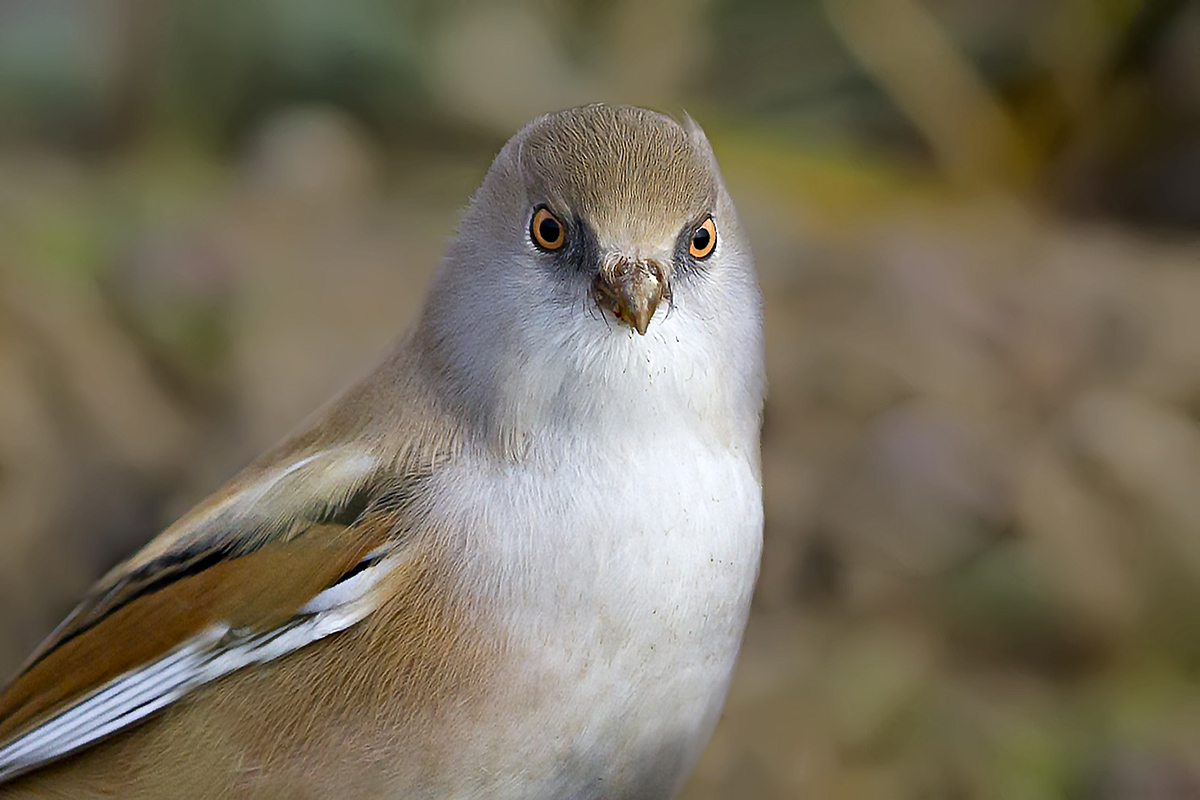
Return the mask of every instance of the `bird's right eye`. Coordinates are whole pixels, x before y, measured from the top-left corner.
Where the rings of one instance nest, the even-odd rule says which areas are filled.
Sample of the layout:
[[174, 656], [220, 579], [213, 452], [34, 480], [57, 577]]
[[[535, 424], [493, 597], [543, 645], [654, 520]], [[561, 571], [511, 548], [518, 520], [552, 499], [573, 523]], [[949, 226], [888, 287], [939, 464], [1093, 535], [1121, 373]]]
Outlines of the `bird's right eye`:
[[566, 232], [565, 227], [559, 219], [545, 207], [539, 207], [534, 213], [530, 223], [530, 236], [534, 243], [541, 249], [545, 251], [555, 251], [562, 247], [566, 239]]

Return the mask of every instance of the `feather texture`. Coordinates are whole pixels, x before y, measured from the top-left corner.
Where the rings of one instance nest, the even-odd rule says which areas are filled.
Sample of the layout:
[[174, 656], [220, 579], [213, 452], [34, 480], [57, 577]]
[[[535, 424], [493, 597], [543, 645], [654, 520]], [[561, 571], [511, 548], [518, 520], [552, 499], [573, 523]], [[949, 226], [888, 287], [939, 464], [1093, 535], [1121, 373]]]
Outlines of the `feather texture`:
[[379, 605], [380, 597], [372, 592], [400, 560], [385, 549], [370, 554], [360, 563], [368, 566], [318, 594], [285, 623], [264, 633], [252, 633], [246, 628], [235, 629], [225, 622], [216, 623], [192, 637], [161, 658], [127, 672], [58, 709], [46, 721], [0, 748], [0, 781], [14, 777], [99, 740], [158, 711], [198, 687], [251, 664], [267, 662], [352, 626]]
[[[117, 568], [44, 645], [0, 698], [0, 782], [60, 757], [142, 719], [202, 685], [245, 666], [267, 661], [349, 627], [367, 615], [378, 602], [373, 590], [401, 556], [399, 484], [372, 478], [364, 458], [349, 466], [321, 453], [284, 467], [178, 524], [171, 548]], [[298, 513], [285, 515], [271, 494], [288, 491]], [[333, 504], [303, 497], [288, 481], [304, 480], [315, 498], [341, 498]], [[303, 471], [324, 459], [327, 468], [318, 475]], [[217, 533], [214, 521], [241, 524]], [[275, 576], [269, 583], [259, 579], [264, 573]]]

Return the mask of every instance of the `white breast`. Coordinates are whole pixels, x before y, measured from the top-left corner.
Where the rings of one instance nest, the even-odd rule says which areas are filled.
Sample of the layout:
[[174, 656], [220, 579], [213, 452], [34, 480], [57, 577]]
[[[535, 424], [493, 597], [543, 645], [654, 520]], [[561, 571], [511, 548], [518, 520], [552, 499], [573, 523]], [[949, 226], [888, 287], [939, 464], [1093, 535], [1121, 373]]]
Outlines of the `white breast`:
[[[443, 475], [440, 508], [455, 509], [451, 528], [465, 537], [464, 589], [483, 607], [494, 609], [509, 642], [509, 658], [489, 709], [504, 718], [502, 741], [478, 743], [482, 770], [496, 779], [476, 789], [489, 796], [544, 797], [668, 796], [697, 758], [717, 719], [738, 651], [759, 564], [763, 510], [752, 442], [737, 452], [694, 435], [684, 426], [666, 426], [655, 433], [597, 443], [586, 437], [511, 465], [480, 454]], [[522, 773], [512, 773], [513, 762], [525, 765]]]

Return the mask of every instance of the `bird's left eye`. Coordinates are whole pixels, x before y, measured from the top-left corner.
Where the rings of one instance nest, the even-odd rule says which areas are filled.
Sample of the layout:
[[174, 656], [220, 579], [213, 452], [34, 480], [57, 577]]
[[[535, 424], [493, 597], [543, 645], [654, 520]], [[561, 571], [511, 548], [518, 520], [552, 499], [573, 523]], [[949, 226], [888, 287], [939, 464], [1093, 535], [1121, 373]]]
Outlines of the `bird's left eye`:
[[706, 218], [700, 226], [693, 231], [689, 247], [689, 252], [692, 257], [703, 260], [713, 252], [716, 242], [716, 231], [714, 222], [711, 216]]
[[530, 223], [530, 235], [535, 244], [540, 248], [546, 251], [555, 251], [562, 247], [565, 242], [566, 236], [565, 227], [559, 219], [545, 207], [539, 207], [535, 212]]

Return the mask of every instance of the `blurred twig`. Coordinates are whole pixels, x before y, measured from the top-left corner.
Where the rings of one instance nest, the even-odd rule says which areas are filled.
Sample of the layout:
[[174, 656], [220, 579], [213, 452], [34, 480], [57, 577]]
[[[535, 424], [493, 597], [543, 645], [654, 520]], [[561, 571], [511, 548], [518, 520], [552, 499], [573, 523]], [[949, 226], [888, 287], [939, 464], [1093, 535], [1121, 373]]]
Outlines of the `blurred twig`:
[[1180, 14], [1192, 0], [1152, 0], [1143, 5], [1116, 49], [1105, 77], [1110, 84], [1127, 73], [1143, 68]]
[[1017, 126], [932, 15], [915, 0], [821, 0], [831, 23], [848, 49], [923, 135], [946, 174], [955, 182], [967, 185], [999, 185], [1017, 188], [1026, 186], [1033, 176], [1031, 152]]

